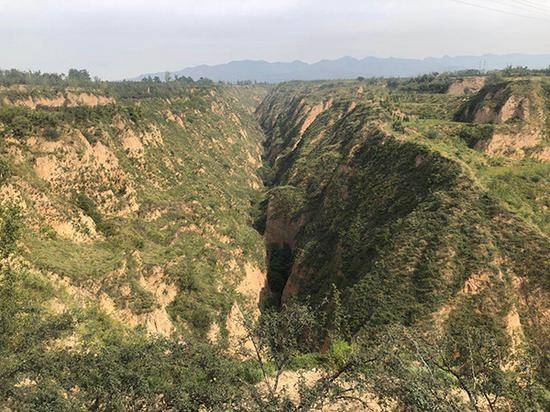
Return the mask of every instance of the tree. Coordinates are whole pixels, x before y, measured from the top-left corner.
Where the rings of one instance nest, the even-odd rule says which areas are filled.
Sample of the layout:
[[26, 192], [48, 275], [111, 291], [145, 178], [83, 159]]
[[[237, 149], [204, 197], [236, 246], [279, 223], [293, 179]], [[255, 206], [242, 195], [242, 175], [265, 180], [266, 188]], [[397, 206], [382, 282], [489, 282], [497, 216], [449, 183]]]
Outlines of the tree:
[[303, 411], [318, 410], [330, 402], [352, 402], [366, 405], [364, 397], [366, 386], [365, 375], [360, 371], [364, 365], [375, 360], [366, 358], [363, 343], [359, 340], [352, 346], [345, 344], [345, 349], [339, 352], [340, 356], [334, 356], [331, 361], [325, 363], [325, 367], [314, 372], [312, 379], [306, 379], [306, 370], [297, 370], [297, 384], [294, 390], [295, 394], [290, 393], [282, 382], [283, 374], [290, 369], [293, 361], [297, 358], [313, 351], [322, 338], [322, 320], [310, 305], [291, 302], [283, 305], [279, 310], [271, 309], [265, 311], [256, 322], [249, 317], [243, 321], [246, 333], [241, 342], [241, 355], [255, 360], [260, 372], [260, 382], [249, 383], [245, 385], [249, 394], [249, 400], [245, 402], [245, 410], [278, 411]]
[[84, 69], [73, 69], [75, 68], [68, 70], [67, 81], [72, 85], [77, 85], [86, 84], [90, 82], [91, 82], [91, 77], [88, 71]]
[[423, 331], [409, 327], [394, 325], [387, 328], [372, 342], [368, 350], [378, 361], [365, 366], [365, 372], [382, 403], [394, 403], [413, 410], [450, 411], [545, 410], [544, 390], [535, 380], [532, 363], [524, 349], [513, 351], [503, 342], [504, 336], [490, 327], [491, 322], [483, 313], [481, 321], [470, 314], [466, 325], [452, 318], [449, 326], [454, 331]]

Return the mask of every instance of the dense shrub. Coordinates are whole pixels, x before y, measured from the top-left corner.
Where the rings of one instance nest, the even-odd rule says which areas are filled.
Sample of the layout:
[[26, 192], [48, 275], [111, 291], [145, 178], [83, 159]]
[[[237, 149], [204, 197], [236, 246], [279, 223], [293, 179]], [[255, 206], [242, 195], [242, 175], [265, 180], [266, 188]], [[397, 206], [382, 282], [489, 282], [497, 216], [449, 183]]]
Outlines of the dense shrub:
[[466, 142], [469, 148], [474, 148], [478, 142], [480, 142], [490, 138], [493, 132], [493, 125], [468, 125], [459, 130], [459, 137]]
[[59, 131], [55, 128], [51, 127], [49, 127], [44, 130], [44, 137], [48, 140], [53, 141], [57, 140], [60, 136], [60, 135]]
[[78, 193], [75, 197], [75, 202], [78, 207], [87, 215], [93, 220], [95, 224], [97, 229], [106, 236], [110, 236], [114, 235], [116, 229], [114, 225], [110, 222], [106, 222], [97, 208], [93, 200], [89, 198], [89, 197], [82, 193]]
[[452, 77], [446, 74], [440, 74], [434, 73], [432, 74], [428, 74], [412, 78], [404, 79], [388, 79], [387, 84], [388, 88], [394, 90], [398, 89], [399, 90], [410, 92], [439, 93], [446, 93], [453, 81]]
[[8, 163], [2, 159], [0, 159], [0, 185], [7, 181], [11, 175], [12, 172], [10, 167]]
[[26, 107], [8, 106], [0, 107], [0, 122], [5, 125], [4, 135], [10, 134], [17, 138], [24, 138], [33, 133], [37, 133], [43, 129], [55, 129], [59, 123], [59, 115], [55, 113], [51, 113], [43, 110], [32, 110]]

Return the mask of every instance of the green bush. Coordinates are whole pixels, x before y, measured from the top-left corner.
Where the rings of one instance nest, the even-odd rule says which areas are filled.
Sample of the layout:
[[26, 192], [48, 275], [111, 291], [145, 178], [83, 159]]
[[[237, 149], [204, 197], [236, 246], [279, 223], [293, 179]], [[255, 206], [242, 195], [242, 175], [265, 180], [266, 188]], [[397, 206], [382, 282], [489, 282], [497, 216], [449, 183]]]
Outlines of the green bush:
[[78, 207], [87, 215], [93, 220], [95, 224], [97, 229], [107, 237], [113, 236], [116, 232], [116, 226], [112, 223], [105, 221], [98, 210], [93, 200], [84, 194], [80, 193], [75, 196], [75, 202]]
[[475, 148], [476, 144], [487, 139], [491, 137], [493, 132], [493, 125], [469, 125], [462, 128], [459, 133], [459, 137], [466, 142], [469, 148]]
[[404, 123], [400, 120], [394, 120], [392, 123], [392, 129], [395, 131], [402, 133], [405, 131], [403, 124]]
[[139, 283], [134, 281], [135, 282], [131, 282], [131, 296], [129, 302], [129, 306], [132, 311], [138, 315], [151, 312], [155, 309], [156, 305], [156, 300], [153, 294], [142, 287]]
[[32, 130], [32, 125], [30, 119], [22, 115], [18, 115], [11, 118], [11, 122], [9, 123], [9, 127], [14, 137], [18, 138], [22, 138], [27, 136]]
[[6, 134], [10, 134], [17, 138], [21, 139], [25, 138], [32, 133], [38, 133], [42, 129], [55, 129], [60, 121], [57, 115], [40, 109], [33, 110], [26, 107], [6, 106], [1, 108], [0, 109], [0, 122], [5, 125], [4, 135]]
[[427, 131], [426, 136], [426, 137], [431, 140], [438, 139], [439, 137], [439, 132], [438, 134], [437, 130], [431, 129]]
[[289, 364], [289, 368], [293, 370], [310, 370], [314, 368], [322, 367], [324, 365], [325, 361], [324, 357], [317, 353], [303, 353], [305, 354], [300, 354], [293, 357]]
[[44, 130], [44, 136], [47, 140], [52, 141], [53, 141], [57, 140], [60, 136], [60, 134], [58, 130], [52, 127], [49, 127]]
[[332, 342], [327, 356], [329, 362], [337, 368], [342, 367], [350, 358], [352, 354], [352, 346], [347, 342], [343, 340], [336, 340]]
[[412, 78], [402, 80], [400, 79], [390, 79], [388, 82], [388, 88], [393, 89], [398, 88], [404, 91], [413, 92], [434, 93], [439, 94], [446, 93], [453, 81], [453, 78], [445, 74], [431, 73], [433, 74], [427, 74]]
[[1, 159], [0, 160], [0, 185], [6, 182], [11, 176], [12, 175], [12, 171], [10, 165], [5, 161]]
[[54, 229], [50, 226], [41, 226], [40, 229], [40, 233], [46, 237], [50, 239], [56, 239], [57, 235], [57, 234]]

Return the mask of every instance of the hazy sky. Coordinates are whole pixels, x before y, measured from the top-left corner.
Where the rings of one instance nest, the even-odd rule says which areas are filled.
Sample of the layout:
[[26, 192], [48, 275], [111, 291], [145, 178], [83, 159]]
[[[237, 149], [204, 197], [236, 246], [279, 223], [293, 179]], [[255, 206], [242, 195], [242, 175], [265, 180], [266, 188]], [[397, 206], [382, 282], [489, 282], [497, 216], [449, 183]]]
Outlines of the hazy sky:
[[151, 71], [177, 70], [192, 65], [221, 63], [237, 59], [264, 59], [270, 61], [289, 61], [298, 59], [310, 62], [325, 58], [330, 59], [348, 55], [360, 58], [370, 55], [381, 57], [411, 57], [495, 53], [550, 53], [550, 0], [64, 0], [0, 0], [0, 67], [65, 72], [69, 67], [88, 68], [92, 74], [108, 79], [128, 77]]

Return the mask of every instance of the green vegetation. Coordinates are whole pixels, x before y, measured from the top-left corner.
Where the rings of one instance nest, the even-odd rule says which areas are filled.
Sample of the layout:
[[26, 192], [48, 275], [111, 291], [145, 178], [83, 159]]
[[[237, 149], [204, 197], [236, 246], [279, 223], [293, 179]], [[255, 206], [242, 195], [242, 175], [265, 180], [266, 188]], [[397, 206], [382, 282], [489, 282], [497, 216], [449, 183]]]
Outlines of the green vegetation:
[[[233, 86], [183, 78], [132, 82], [101, 82], [80, 69], [58, 77], [36, 73], [0, 72], [0, 111], [0, 186], [19, 207], [2, 206], [0, 213], [0, 410], [310, 410], [337, 403], [351, 409], [365, 407], [368, 395], [383, 408], [401, 410], [544, 410], [549, 407], [547, 335], [549, 168], [543, 159], [548, 137], [541, 121], [547, 117], [548, 79], [513, 69], [493, 75], [483, 90], [472, 96], [446, 95], [452, 81], [481, 73], [435, 74], [412, 79], [359, 79], [355, 81], [283, 83], [269, 92], [267, 86], [247, 83]], [[516, 94], [526, 100], [531, 118], [518, 111], [507, 124], [474, 124], [478, 110], [499, 111]], [[518, 151], [496, 155], [486, 149], [493, 140], [528, 128], [541, 132]], [[262, 295], [261, 316], [249, 315], [241, 287], [251, 287], [257, 270], [267, 273], [267, 290], [251, 291]], [[245, 318], [242, 325], [235, 315], [237, 303]], [[294, 391], [286, 389], [285, 381], [294, 381]]]
[[504, 203], [506, 207], [522, 218], [540, 228], [543, 233], [550, 234], [550, 223], [547, 211], [550, 204], [549, 194], [550, 190], [550, 164], [525, 160], [513, 164], [491, 167], [481, 171], [481, 181], [493, 195]]
[[403, 91], [410, 92], [442, 93], [446, 93], [453, 81], [453, 77], [446, 74], [439, 74], [435, 73], [433, 74], [429, 74], [409, 79], [402, 80], [396, 79], [390, 79], [388, 82], [388, 86], [392, 89], [399, 89]]
[[[544, 356], [544, 321], [526, 322], [546, 307], [545, 298], [535, 308], [516, 299], [518, 278], [522, 281], [523, 293], [547, 296], [548, 246], [548, 164], [534, 159], [501, 158], [482, 153], [484, 145], [493, 138], [496, 126], [464, 123], [472, 120], [480, 106], [498, 112], [513, 93], [528, 98], [534, 114], [548, 109], [533, 92], [541, 80], [499, 80], [468, 99], [443, 94], [452, 76], [426, 76], [416, 79], [388, 83], [390, 92], [375, 87], [356, 93], [366, 82], [319, 82], [277, 86], [258, 109], [260, 121], [265, 130], [274, 189], [265, 210], [279, 211], [265, 222], [265, 232], [286, 230], [280, 223], [286, 221], [299, 226], [291, 252], [292, 266], [287, 270], [293, 293], [286, 298], [309, 299], [324, 308], [319, 315], [329, 331], [338, 331], [335, 342], [342, 339], [349, 344], [362, 335], [374, 349], [395, 330], [399, 355], [378, 353], [388, 364], [382, 370], [378, 361], [371, 376], [380, 377], [379, 393], [387, 393], [388, 401], [400, 399], [404, 405], [422, 410], [460, 409], [461, 400], [447, 397], [448, 388], [461, 388], [469, 399], [468, 409], [480, 410], [480, 402], [496, 411], [505, 404], [536, 409], [546, 403]], [[518, 311], [525, 336], [521, 361], [512, 359], [520, 352], [511, 346], [508, 317], [513, 306]], [[302, 135], [299, 127], [310, 108], [329, 100], [333, 105], [320, 113]], [[275, 258], [267, 272], [280, 290], [280, 261]], [[505, 372], [502, 365], [523, 361], [524, 371]], [[425, 368], [413, 369], [425, 340], [424, 356]], [[344, 306], [335, 314], [333, 284]], [[441, 333], [424, 329], [436, 321], [441, 323]], [[407, 348], [407, 334], [417, 334], [414, 347]], [[303, 193], [298, 202], [292, 198], [293, 193]]]
[[75, 201], [76, 205], [88, 216], [92, 218], [92, 219], [95, 224], [96, 228], [106, 236], [112, 235], [114, 230], [112, 225], [105, 222], [92, 199], [82, 193], [76, 194]]
[[[50, 271], [67, 278], [77, 286], [107, 294], [118, 310], [128, 310], [137, 315], [147, 314], [158, 307], [157, 298], [141, 285], [151, 272], [161, 270], [165, 281], [179, 291], [164, 308], [177, 328], [205, 336], [215, 321], [225, 335], [225, 319], [237, 295], [233, 290], [244, 275], [244, 264], [264, 267], [264, 252], [260, 235], [252, 228], [252, 209], [261, 196], [260, 179], [256, 175], [257, 165], [250, 160], [260, 156], [260, 131], [250, 113], [266, 87], [257, 85], [227, 86], [181, 78], [164, 83], [147, 80], [140, 82], [90, 82], [82, 71], [74, 71], [58, 85], [51, 86], [34, 78], [24, 86], [0, 91], [11, 102], [25, 102], [29, 99], [38, 102], [35, 108], [5, 103], [0, 106], [0, 118], [2, 182], [14, 174], [31, 185], [27, 187], [15, 186], [29, 205], [36, 193], [43, 193], [49, 204], [46, 209], [27, 209], [29, 225], [39, 226], [40, 230], [24, 230], [22, 255], [39, 270]], [[45, 158], [59, 165], [60, 179], [47, 183], [35, 175], [36, 158]], [[140, 159], [122, 143], [128, 134], [135, 136], [144, 148]], [[14, 166], [7, 150], [20, 150], [25, 157]], [[139, 212], [126, 212], [133, 205], [139, 206]], [[109, 151], [107, 159], [101, 159], [103, 148]], [[147, 214], [158, 214], [154, 219], [144, 219]], [[76, 104], [80, 98], [91, 103]]]
[[[0, 407], [15, 410], [125, 410], [138, 408], [191, 410], [227, 408], [242, 397], [240, 385], [252, 375], [249, 368], [229, 358], [213, 346], [195, 342], [182, 343], [177, 340], [149, 338], [137, 331], [120, 332], [111, 327], [99, 346], [94, 347], [82, 342], [83, 348], [75, 351], [65, 347], [80, 327], [91, 321], [92, 311], [87, 314], [70, 309], [56, 315], [49, 313], [45, 303], [56, 296], [45, 278], [9, 266], [3, 266], [0, 277]], [[14, 208], [2, 209], [0, 231], [0, 250], [4, 259], [15, 252], [16, 242], [21, 225], [20, 213]], [[100, 336], [96, 329], [94, 339]]]

